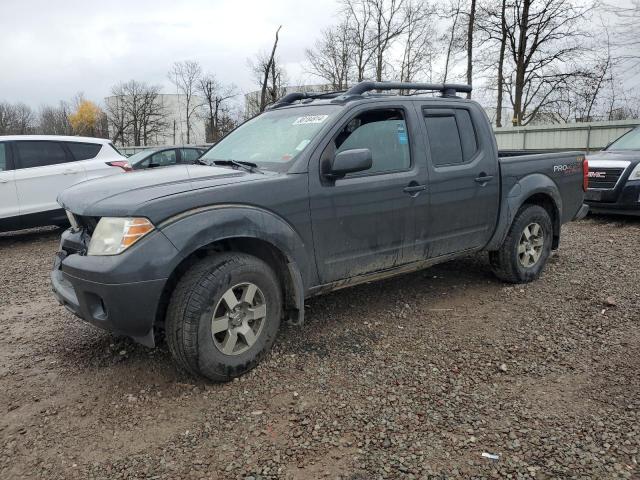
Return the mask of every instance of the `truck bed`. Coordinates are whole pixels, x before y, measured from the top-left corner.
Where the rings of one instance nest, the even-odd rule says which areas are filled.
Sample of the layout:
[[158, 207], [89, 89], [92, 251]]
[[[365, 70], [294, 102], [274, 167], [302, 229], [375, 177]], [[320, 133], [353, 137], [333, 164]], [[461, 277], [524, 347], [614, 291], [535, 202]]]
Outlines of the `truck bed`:
[[571, 221], [577, 214], [582, 206], [584, 193], [582, 188], [584, 179], [583, 166], [584, 152], [572, 151], [553, 153], [531, 153], [522, 151], [520, 155], [509, 155], [514, 152], [509, 150], [506, 156], [501, 156], [503, 152], [499, 152], [499, 164], [501, 175], [501, 190], [504, 201], [518, 192], [519, 188], [524, 188], [523, 183], [539, 183], [543, 186], [541, 192], [558, 197], [556, 201], [560, 207], [561, 218], [558, 219], [561, 224]]

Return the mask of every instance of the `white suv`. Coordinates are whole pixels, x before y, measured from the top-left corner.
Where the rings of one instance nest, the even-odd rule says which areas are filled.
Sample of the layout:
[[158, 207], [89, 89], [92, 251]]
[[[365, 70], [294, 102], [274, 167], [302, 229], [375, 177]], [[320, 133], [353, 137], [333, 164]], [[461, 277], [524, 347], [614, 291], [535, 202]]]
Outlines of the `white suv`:
[[74, 184], [88, 179], [121, 173], [130, 169], [128, 161], [115, 148], [109, 140], [96, 138], [63, 136], [42, 136], [22, 135], [20, 136], [0, 136], [0, 231], [16, 230], [46, 225], [61, 225], [67, 222], [66, 214], [56, 202], [58, 194], [66, 188]]

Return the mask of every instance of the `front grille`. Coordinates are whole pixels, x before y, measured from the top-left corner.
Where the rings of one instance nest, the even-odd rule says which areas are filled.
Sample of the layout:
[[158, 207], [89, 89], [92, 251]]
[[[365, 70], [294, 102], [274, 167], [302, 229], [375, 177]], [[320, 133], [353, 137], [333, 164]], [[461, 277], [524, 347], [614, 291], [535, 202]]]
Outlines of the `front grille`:
[[588, 188], [593, 189], [613, 189], [617, 183], [624, 170], [623, 168], [609, 168], [591, 167], [589, 169]]

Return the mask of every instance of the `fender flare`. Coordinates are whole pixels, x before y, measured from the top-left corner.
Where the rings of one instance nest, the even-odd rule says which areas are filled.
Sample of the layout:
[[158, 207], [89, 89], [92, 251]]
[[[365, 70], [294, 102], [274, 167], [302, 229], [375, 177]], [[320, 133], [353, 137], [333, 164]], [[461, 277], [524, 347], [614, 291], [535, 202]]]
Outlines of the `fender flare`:
[[293, 290], [293, 301], [296, 313], [289, 318], [290, 323], [298, 325], [302, 323], [304, 318], [304, 300], [308, 285], [312, 284], [313, 267], [316, 263], [311, 262], [302, 237], [287, 221], [272, 212], [255, 206], [235, 204], [224, 204], [194, 209], [169, 218], [158, 225], [158, 229], [167, 237], [180, 253], [171, 267], [171, 272], [184, 260], [200, 249], [217, 242], [235, 239], [255, 239], [269, 244], [285, 258], [288, 270], [282, 274], [287, 275]]
[[[562, 199], [558, 187], [552, 179], [545, 175], [540, 173], [535, 173], [526, 176], [517, 181], [505, 196], [501, 207], [495, 232], [485, 249], [490, 251], [499, 249], [508, 233], [510, 227], [517, 212], [526, 201], [533, 196], [538, 194], [542, 194], [550, 198], [553, 204], [555, 210], [554, 233], [559, 236], [560, 226], [560, 217], [562, 210]], [[558, 239], [554, 239], [555, 245]]]

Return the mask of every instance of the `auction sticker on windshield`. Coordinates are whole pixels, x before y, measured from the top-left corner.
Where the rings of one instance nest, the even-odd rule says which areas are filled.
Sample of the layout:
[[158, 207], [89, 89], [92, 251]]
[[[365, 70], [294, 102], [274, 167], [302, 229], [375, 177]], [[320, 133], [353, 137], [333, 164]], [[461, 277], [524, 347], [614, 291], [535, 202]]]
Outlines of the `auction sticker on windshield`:
[[307, 116], [298, 117], [293, 123], [293, 125], [314, 124], [319, 124], [325, 121], [328, 117], [328, 115], [309, 115]]

